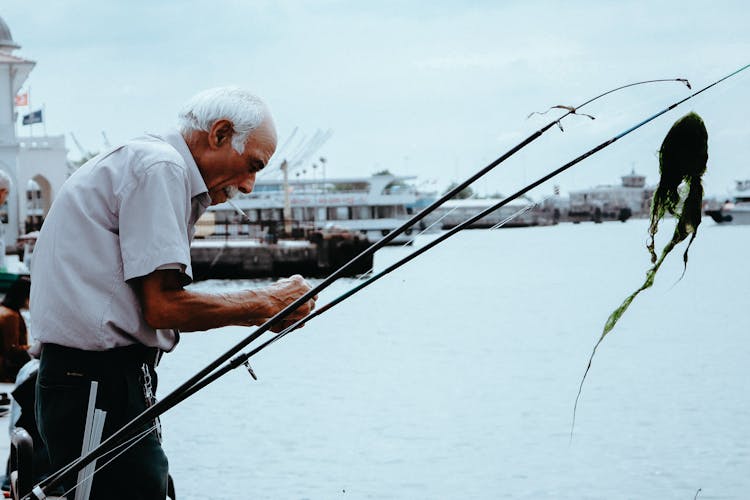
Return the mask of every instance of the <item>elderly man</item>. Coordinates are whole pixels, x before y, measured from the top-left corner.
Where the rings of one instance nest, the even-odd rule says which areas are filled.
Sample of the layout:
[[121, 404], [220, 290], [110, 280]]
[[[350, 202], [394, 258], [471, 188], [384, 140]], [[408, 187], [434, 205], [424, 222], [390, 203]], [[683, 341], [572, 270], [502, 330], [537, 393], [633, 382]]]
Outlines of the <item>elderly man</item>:
[[[198, 293], [184, 288], [192, 279], [190, 245], [196, 221], [209, 205], [223, 202], [239, 191], [247, 193], [253, 189], [256, 173], [264, 167], [276, 149], [275, 125], [263, 101], [238, 87], [206, 90], [191, 99], [180, 114], [180, 131], [138, 138], [90, 160], [69, 178], [54, 201], [37, 242], [32, 267], [31, 326], [34, 337], [43, 343], [37, 387], [37, 420], [55, 470], [80, 456], [90, 381], [98, 381], [97, 408], [107, 411], [104, 436], [110, 435], [150, 405], [158, 353], [172, 351], [179, 339], [179, 332], [206, 330], [228, 325], [259, 325], [311, 289], [299, 275], [278, 282], [266, 288], [221, 294]], [[165, 499], [167, 488], [167, 460], [162, 449], [156, 429], [95, 475], [91, 499]], [[315, 305], [312, 300], [289, 317], [290, 321], [306, 316]]]

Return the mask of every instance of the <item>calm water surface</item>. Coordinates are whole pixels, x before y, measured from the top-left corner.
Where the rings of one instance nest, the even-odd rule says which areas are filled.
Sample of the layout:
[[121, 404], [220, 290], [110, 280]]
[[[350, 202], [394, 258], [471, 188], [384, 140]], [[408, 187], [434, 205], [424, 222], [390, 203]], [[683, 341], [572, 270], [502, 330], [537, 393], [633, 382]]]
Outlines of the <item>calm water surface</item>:
[[[698, 499], [750, 499], [750, 339], [747, 333], [750, 227], [719, 227], [707, 219], [692, 249], [689, 268], [681, 282], [681, 255], [664, 266], [654, 288], [641, 295], [602, 345], [584, 387], [572, 443], [570, 435], [574, 398], [591, 349], [608, 314], [641, 283], [648, 265], [645, 221], [464, 232], [334, 309], [254, 358], [257, 383], [243, 370], [235, 370], [164, 416], [165, 444], [180, 499], [283, 498], [295, 499], [482, 498], [547, 499], [693, 499], [699, 489]], [[206, 333], [185, 333], [180, 346], [161, 363], [160, 392], [162, 396], [250, 332], [246, 328], [227, 328]], [[217, 291], [259, 286], [263, 281], [211, 281], [197, 284], [195, 289]], [[376, 268], [381, 268], [412, 249], [390, 247], [376, 254]], [[353, 285], [353, 280], [341, 280], [320, 296], [321, 305]], [[422, 236], [419, 245], [435, 236]]]

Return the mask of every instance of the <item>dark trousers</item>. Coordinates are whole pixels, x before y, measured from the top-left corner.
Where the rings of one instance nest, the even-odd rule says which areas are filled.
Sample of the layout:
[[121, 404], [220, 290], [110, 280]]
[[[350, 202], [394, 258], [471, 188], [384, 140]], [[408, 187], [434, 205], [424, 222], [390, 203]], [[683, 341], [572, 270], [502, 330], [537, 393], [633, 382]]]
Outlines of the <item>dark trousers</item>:
[[[91, 381], [98, 381], [96, 408], [107, 412], [102, 441], [146, 409], [148, 405], [144, 392], [143, 363], [147, 364], [154, 392], [156, 388], [156, 375], [153, 368], [157, 351], [138, 345], [99, 352], [79, 350], [45, 343], [41, 357], [36, 390], [36, 413], [40, 434], [48, 449], [52, 468], [56, 471], [81, 456], [84, 430]], [[150, 431], [147, 436], [95, 473], [90, 500], [163, 500], [167, 497], [168, 464], [156, 431]], [[75, 474], [64, 482], [64, 490], [68, 491], [75, 486], [77, 478]], [[100, 467], [122, 450], [97, 459], [96, 468]], [[69, 492], [66, 498], [73, 498], [75, 492]]]

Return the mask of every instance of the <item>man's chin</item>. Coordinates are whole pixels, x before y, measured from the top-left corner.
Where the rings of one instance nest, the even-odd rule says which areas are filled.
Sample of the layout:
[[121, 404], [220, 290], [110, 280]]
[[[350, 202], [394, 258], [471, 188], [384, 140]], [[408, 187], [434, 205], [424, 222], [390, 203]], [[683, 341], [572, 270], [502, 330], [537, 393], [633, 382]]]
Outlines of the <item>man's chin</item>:
[[228, 198], [228, 197], [225, 191], [222, 190], [214, 192], [210, 192], [209, 195], [211, 199], [211, 201], [210, 205], [216, 205], [225, 202]]

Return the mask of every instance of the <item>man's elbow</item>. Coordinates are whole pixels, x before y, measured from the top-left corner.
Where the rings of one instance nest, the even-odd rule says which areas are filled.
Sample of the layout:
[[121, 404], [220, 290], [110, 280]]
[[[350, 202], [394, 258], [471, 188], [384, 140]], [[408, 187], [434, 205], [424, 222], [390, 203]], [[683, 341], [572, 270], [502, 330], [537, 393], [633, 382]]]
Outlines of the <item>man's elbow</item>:
[[144, 304], [143, 309], [143, 317], [148, 326], [154, 329], [164, 329], [177, 328], [175, 313], [169, 305], [159, 303], [157, 304]]
[[143, 317], [145, 321], [151, 328], [160, 329], [181, 328], [177, 323], [181, 320], [181, 303], [184, 291], [179, 281], [179, 272], [172, 270], [158, 270], [138, 280], [135, 284], [135, 290], [140, 302]]

